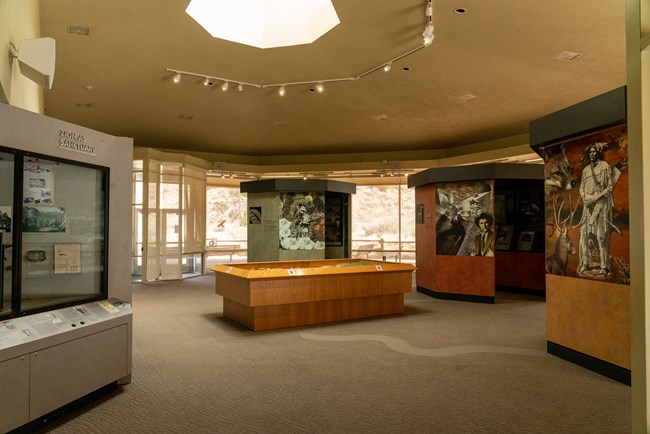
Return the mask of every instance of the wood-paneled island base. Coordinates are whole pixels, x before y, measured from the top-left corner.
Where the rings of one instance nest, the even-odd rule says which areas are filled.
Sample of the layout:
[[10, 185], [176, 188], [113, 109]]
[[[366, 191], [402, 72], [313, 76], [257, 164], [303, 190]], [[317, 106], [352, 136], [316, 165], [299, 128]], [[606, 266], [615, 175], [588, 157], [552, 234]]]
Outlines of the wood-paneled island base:
[[224, 316], [252, 330], [257, 331], [401, 313], [404, 309], [403, 294], [412, 290], [412, 277], [415, 267], [410, 264], [354, 259], [335, 259], [331, 260], [266, 262], [235, 264], [219, 264], [211, 268], [215, 273], [215, 292], [224, 298], [223, 307]]

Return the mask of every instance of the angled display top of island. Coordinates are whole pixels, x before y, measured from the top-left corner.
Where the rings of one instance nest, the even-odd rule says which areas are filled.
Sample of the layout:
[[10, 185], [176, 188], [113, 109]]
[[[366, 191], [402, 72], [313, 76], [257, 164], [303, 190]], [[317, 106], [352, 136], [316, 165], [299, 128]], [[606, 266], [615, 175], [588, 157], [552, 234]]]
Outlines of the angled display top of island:
[[212, 269], [215, 273], [215, 292], [224, 298], [223, 310], [224, 316], [252, 330], [257, 331], [386, 315], [402, 313], [404, 308], [404, 293], [410, 292], [413, 286], [412, 277], [415, 267], [410, 264], [354, 259], [335, 259], [327, 260], [264, 262], [215, 265]]

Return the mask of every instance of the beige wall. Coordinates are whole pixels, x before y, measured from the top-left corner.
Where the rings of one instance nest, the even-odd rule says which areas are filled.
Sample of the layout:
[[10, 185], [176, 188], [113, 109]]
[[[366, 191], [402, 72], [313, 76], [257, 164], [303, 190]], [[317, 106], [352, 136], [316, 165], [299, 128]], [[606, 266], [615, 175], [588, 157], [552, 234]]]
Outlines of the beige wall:
[[650, 319], [650, 298], [647, 294], [650, 277], [650, 256], [646, 254], [650, 249], [650, 202], [647, 198], [650, 185], [650, 118], [648, 114], [650, 110], [650, 3], [646, 0], [626, 0], [627, 75], [628, 97], [628, 125], [630, 185], [630, 224], [632, 235], [630, 244], [631, 288], [632, 390], [632, 426], [634, 434], [650, 432], [650, 380], [648, 369], [648, 361], [650, 357], [650, 334], [646, 329]]
[[2, 54], [0, 58], [0, 102], [7, 102], [14, 106], [38, 113], [43, 113], [44, 109], [43, 96], [43, 89], [38, 85], [25, 77], [20, 73], [17, 61], [9, 62], [8, 56], [10, 43], [18, 47], [20, 40], [40, 37], [40, 20], [38, 0], [0, 0], [0, 47], [2, 47]]

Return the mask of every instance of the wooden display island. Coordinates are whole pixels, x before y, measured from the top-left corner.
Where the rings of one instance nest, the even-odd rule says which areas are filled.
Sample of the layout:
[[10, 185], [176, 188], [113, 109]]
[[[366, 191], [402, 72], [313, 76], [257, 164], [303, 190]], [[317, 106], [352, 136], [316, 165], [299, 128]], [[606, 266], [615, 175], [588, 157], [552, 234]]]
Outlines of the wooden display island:
[[415, 270], [414, 265], [379, 261], [352, 259], [335, 259], [331, 260], [267, 262], [216, 265], [211, 268], [215, 273], [215, 292], [223, 297], [223, 308], [224, 316], [252, 330], [257, 331], [386, 315], [402, 313], [404, 308], [404, 294], [412, 290], [412, 274]]

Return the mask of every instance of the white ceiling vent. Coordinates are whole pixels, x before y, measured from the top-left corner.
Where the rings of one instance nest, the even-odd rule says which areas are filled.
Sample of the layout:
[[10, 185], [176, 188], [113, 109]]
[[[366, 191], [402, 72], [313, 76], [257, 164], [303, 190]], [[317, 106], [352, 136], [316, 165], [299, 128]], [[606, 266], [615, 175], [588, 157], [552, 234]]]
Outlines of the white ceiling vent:
[[85, 26], [73, 25], [68, 25], [67, 33], [75, 35], [84, 36], [89, 36], [89, 27]]
[[574, 52], [564, 51], [559, 54], [556, 58], [556, 59], [568, 61], [572, 61], [582, 56], [582, 53], [578, 53]]

